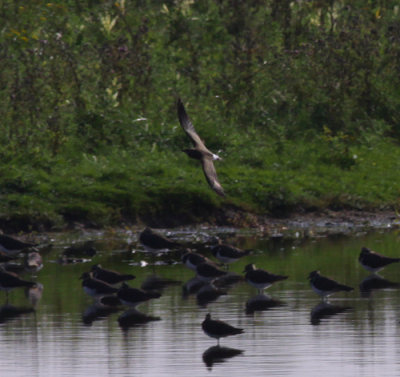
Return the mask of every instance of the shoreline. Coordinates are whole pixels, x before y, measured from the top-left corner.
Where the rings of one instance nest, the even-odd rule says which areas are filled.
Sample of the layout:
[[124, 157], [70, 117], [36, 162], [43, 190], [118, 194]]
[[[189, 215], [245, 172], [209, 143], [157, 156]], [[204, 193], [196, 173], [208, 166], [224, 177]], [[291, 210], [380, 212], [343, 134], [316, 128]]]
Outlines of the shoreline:
[[135, 222], [126, 220], [119, 223], [103, 226], [97, 226], [91, 223], [76, 221], [60, 226], [50, 226], [38, 223], [31, 229], [14, 228], [12, 224], [8, 224], [3, 220], [0, 225], [4, 233], [22, 236], [37, 233], [54, 233], [75, 231], [90, 232], [90, 230], [99, 231], [126, 229], [137, 233], [146, 226], [173, 232], [185, 229], [195, 229], [210, 230], [227, 229], [246, 230], [261, 234], [265, 237], [291, 237], [297, 232], [296, 237], [321, 237], [338, 234], [349, 234], [381, 229], [392, 229], [400, 227], [400, 217], [393, 211], [340, 210], [336, 211], [326, 209], [321, 211], [305, 212], [294, 212], [284, 217], [278, 217], [254, 214], [240, 210], [229, 209], [211, 217], [206, 221], [179, 223], [174, 218], [160, 217], [155, 221], [145, 221], [141, 219]]

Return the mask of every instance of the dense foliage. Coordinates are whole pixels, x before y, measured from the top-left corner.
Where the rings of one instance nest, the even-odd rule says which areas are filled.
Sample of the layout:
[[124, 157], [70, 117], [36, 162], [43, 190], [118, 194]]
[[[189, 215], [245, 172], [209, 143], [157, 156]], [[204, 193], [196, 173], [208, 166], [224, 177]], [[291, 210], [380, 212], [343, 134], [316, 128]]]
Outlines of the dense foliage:
[[[396, 1], [331, 0], [327, 1], [253, 0], [171, 0], [165, 1], [121, 0], [113, 1], [77, 0], [44, 2], [37, 0], [26, 2], [3, 0], [0, 6], [0, 108], [1, 120], [0, 173], [0, 219], [53, 224], [71, 220], [89, 220], [98, 224], [116, 223], [122, 219], [148, 221], [164, 215], [179, 217], [176, 223], [211, 217], [220, 209], [235, 207], [258, 213], [282, 214], [295, 209], [394, 207], [399, 198], [400, 76], [400, 7]], [[220, 180], [228, 195], [221, 200], [208, 188], [200, 168], [180, 151], [190, 143], [178, 124], [175, 107], [178, 96], [182, 99], [198, 131], [211, 150], [218, 151], [225, 159], [216, 166]]]

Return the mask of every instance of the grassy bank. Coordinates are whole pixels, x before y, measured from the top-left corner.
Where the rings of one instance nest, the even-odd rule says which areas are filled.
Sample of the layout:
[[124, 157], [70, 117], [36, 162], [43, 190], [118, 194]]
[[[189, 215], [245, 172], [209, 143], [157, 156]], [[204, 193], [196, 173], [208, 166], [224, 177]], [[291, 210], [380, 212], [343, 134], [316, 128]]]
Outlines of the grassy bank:
[[190, 222], [208, 221], [234, 223], [234, 218], [225, 218], [224, 212], [234, 209], [262, 215], [283, 216], [299, 210], [344, 209], [356, 208], [362, 210], [395, 208], [398, 201], [400, 183], [397, 172], [400, 167], [400, 152], [398, 147], [389, 142], [379, 141], [372, 146], [360, 145], [349, 147], [347, 152], [342, 151], [343, 145], [334, 146], [327, 140], [279, 143], [256, 142], [250, 137], [221, 151], [224, 160], [218, 163], [219, 176], [228, 196], [221, 199], [209, 188], [197, 163], [188, 159], [179, 149], [151, 148], [138, 156], [111, 147], [104, 155], [85, 154], [69, 160], [61, 158], [52, 160], [51, 166], [32, 168], [31, 163], [11, 160], [1, 175], [2, 196], [1, 207], [2, 218], [18, 226], [27, 223], [34, 227], [41, 223], [49, 225], [74, 221], [101, 226], [120, 223], [142, 221], [159, 225], [178, 225]]
[[[294, 211], [349, 208], [364, 209], [396, 208], [399, 196], [399, 169], [400, 75], [400, 28], [396, 1], [367, 5], [361, 1], [332, 1], [327, 5], [311, 2], [273, 1], [167, 1], [163, 3], [148, 1], [89, 1], [33, 1], [22, 5], [6, 0], [0, 8], [0, 17], [4, 26], [0, 32], [0, 114], [2, 118], [0, 138], [0, 225], [17, 229], [59, 225], [74, 221], [100, 226], [138, 221], [172, 225], [198, 221], [235, 222], [226, 215], [232, 210], [259, 214], [284, 216]], [[222, 200], [209, 189], [199, 166], [180, 151], [190, 143], [177, 122], [175, 103], [178, 96], [182, 98], [197, 129], [209, 148], [224, 157], [217, 165], [218, 176], [228, 196]]]

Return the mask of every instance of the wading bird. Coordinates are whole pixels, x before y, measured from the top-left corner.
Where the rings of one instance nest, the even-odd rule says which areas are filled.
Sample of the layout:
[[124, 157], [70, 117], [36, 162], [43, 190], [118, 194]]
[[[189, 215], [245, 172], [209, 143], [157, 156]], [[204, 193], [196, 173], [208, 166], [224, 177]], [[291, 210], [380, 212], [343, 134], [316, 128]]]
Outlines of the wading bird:
[[219, 338], [240, 334], [244, 332], [244, 329], [234, 327], [227, 323], [220, 320], [215, 320], [211, 319], [211, 315], [212, 314], [208, 313], [205, 319], [202, 323], [202, 328], [205, 334], [213, 338], [217, 339], [218, 345], [219, 346]]
[[334, 293], [342, 291], [352, 291], [354, 288], [341, 284], [329, 278], [320, 275], [319, 271], [312, 271], [309, 275], [309, 279], [313, 290], [324, 299], [326, 297]]
[[245, 280], [251, 285], [259, 290], [259, 294], [263, 292], [263, 290], [267, 288], [276, 282], [287, 279], [289, 277], [287, 276], [273, 274], [265, 270], [256, 268], [255, 264], [247, 264], [243, 272], [245, 272]]
[[386, 266], [393, 263], [400, 261], [400, 258], [394, 258], [385, 256], [381, 254], [375, 252], [365, 247], [363, 247], [359, 256], [359, 261], [362, 266], [367, 270], [374, 273], [378, 272]]

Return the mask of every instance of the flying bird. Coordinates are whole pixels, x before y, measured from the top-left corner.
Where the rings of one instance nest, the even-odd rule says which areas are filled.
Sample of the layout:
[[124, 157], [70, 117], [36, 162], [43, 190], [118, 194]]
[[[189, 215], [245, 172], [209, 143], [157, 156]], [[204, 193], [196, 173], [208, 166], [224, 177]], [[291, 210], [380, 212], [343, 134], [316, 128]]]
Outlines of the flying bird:
[[191, 140], [194, 146], [194, 149], [184, 149], [183, 151], [190, 157], [201, 161], [202, 166], [205, 177], [211, 188], [220, 196], [225, 196], [224, 190], [219, 182], [213, 161], [222, 159], [219, 156], [209, 151], [197, 133], [189, 117], [186, 112], [182, 101], [178, 99], [177, 107], [178, 117], [182, 127]]

